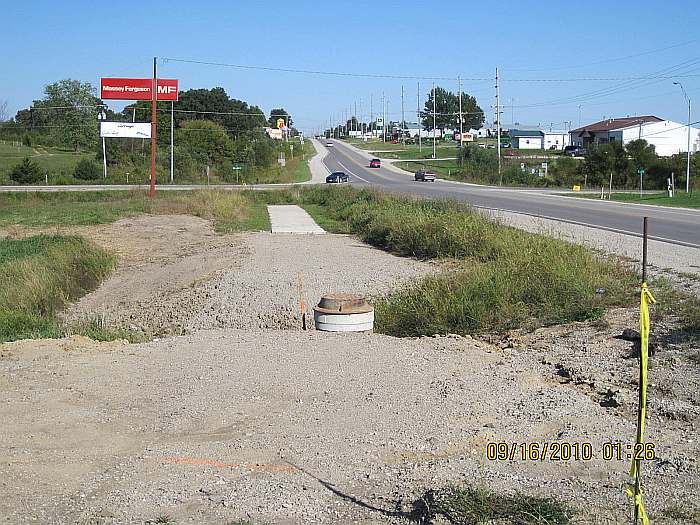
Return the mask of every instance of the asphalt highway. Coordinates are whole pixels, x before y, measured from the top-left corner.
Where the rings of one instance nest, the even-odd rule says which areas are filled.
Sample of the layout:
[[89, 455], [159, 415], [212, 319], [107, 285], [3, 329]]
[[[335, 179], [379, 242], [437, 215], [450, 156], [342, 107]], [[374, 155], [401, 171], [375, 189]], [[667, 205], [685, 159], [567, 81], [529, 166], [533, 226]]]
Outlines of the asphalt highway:
[[349, 174], [353, 185], [380, 188], [390, 192], [412, 194], [424, 197], [456, 199], [483, 208], [513, 212], [602, 229], [635, 236], [642, 236], [643, 216], [649, 216], [649, 238], [656, 240], [700, 249], [700, 210], [693, 210], [586, 199], [556, 195], [547, 191], [492, 187], [441, 180], [434, 182], [415, 182], [412, 176], [393, 167], [368, 168], [369, 154], [338, 141], [333, 141], [334, 146], [329, 148], [323, 164], [331, 171], [342, 171]]

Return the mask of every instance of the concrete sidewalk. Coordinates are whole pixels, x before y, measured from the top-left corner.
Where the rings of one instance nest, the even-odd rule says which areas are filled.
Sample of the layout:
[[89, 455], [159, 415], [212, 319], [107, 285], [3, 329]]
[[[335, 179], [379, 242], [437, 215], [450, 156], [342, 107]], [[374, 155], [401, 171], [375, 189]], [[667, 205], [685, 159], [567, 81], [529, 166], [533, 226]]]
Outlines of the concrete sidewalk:
[[305, 210], [296, 205], [268, 205], [268, 211], [270, 219], [272, 233], [289, 233], [312, 234], [323, 234], [325, 232], [312, 218]]
[[317, 153], [310, 159], [308, 163], [311, 174], [311, 179], [301, 184], [321, 184], [325, 183], [325, 178], [330, 172], [323, 162], [323, 160], [329, 153], [328, 149], [318, 139], [308, 139], [312, 141]]

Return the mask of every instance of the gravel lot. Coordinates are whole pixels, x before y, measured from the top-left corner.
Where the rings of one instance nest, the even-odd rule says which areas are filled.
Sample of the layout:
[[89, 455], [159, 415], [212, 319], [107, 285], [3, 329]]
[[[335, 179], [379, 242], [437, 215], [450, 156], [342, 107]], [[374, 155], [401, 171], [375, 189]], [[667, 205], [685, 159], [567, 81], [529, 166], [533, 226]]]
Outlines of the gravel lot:
[[[0, 384], [2, 392], [0, 446], [4, 474], [0, 486], [0, 514], [7, 523], [139, 523], [167, 514], [177, 523], [222, 523], [249, 516], [257, 523], [410, 523], [404, 514], [424, 490], [459, 481], [479, 483], [499, 491], [516, 490], [564, 499], [585, 512], [579, 523], [621, 523], [630, 509], [623, 489], [629, 462], [601, 460], [602, 441], [629, 442], [634, 433], [633, 398], [635, 359], [624, 359], [632, 344], [612, 338], [629, 320], [629, 312], [617, 311], [607, 327], [580, 324], [541, 330], [530, 336], [491, 343], [453, 337], [402, 340], [386, 336], [274, 330], [214, 330], [137, 345], [99, 344], [81, 338], [10, 343], [0, 346]], [[697, 369], [682, 406], [688, 418], [672, 418], [657, 405], [663, 390], [652, 385], [648, 438], [656, 444], [659, 459], [645, 465], [648, 508], [657, 523], [680, 523], [662, 516], [675, 504], [699, 507]], [[484, 458], [487, 441], [530, 442], [539, 439], [593, 443], [593, 461], [495, 462]], [[613, 386], [619, 406], [601, 402], [599, 390]], [[689, 371], [676, 366], [676, 381], [687, 380]]]

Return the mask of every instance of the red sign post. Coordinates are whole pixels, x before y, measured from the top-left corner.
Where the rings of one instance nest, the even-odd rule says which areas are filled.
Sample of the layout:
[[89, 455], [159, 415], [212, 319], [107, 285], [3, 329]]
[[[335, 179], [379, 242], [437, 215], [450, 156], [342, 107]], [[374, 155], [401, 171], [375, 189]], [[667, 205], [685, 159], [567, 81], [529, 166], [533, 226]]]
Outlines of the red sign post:
[[101, 78], [101, 98], [115, 100], [152, 100], [151, 145], [151, 171], [149, 197], [155, 197], [156, 134], [156, 101], [178, 101], [178, 80], [172, 79], [157, 79], [156, 64], [156, 57], [154, 57], [153, 68], [153, 78]]

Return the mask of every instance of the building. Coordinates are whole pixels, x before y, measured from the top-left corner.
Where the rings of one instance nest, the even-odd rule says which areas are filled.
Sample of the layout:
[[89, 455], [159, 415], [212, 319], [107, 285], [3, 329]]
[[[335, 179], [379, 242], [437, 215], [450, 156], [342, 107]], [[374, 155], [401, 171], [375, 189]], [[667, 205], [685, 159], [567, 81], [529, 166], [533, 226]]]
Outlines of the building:
[[[654, 146], [658, 156], [669, 156], [679, 153], [687, 152], [688, 129], [687, 125], [662, 119], [651, 115], [608, 119], [575, 129], [569, 132], [571, 144], [583, 148], [592, 145], [603, 145], [617, 140], [625, 145], [634, 140], [643, 139]], [[700, 130], [691, 127], [691, 152], [700, 151]]]
[[536, 129], [512, 129], [508, 131], [511, 142], [511, 147], [518, 149], [543, 149], [544, 132]]
[[561, 150], [570, 144], [570, 134], [566, 131], [562, 131], [550, 130], [548, 131], [543, 131], [543, 148], [547, 150]]

